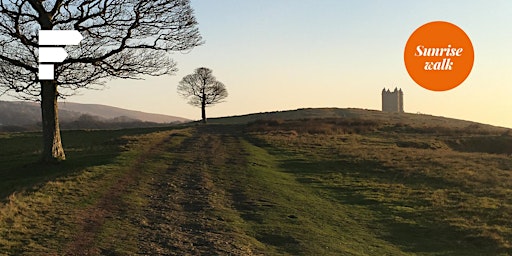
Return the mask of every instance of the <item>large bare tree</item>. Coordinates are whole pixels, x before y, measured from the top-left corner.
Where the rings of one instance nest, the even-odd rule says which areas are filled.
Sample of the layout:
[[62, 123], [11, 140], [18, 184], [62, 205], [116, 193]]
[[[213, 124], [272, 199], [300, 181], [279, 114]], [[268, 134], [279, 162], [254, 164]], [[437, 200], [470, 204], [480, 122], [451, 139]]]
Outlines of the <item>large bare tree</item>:
[[178, 92], [183, 98], [190, 99], [188, 103], [194, 106], [201, 107], [202, 115], [202, 122], [206, 124], [206, 107], [212, 105], [222, 102], [228, 95], [227, 91], [224, 84], [216, 80], [212, 73], [212, 70], [204, 67], [201, 67], [196, 69], [194, 73], [186, 76], [179, 82], [178, 88]]
[[[43, 137], [43, 161], [64, 160], [65, 156], [61, 141], [58, 119], [57, 98], [71, 94], [79, 88], [94, 88], [102, 85], [110, 78], [140, 79], [145, 75], [156, 76], [175, 73], [177, 64], [170, 58], [170, 52], [188, 50], [202, 43], [201, 39], [189, 0], [0, 0], [0, 85], [1, 93], [7, 93], [23, 99], [36, 99], [41, 101]], [[55, 80], [38, 80], [38, 30], [78, 30], [84, 38], [78, 46], [69, 46], [65, 48], [69, 55], [64, 62], [55, 64]]]

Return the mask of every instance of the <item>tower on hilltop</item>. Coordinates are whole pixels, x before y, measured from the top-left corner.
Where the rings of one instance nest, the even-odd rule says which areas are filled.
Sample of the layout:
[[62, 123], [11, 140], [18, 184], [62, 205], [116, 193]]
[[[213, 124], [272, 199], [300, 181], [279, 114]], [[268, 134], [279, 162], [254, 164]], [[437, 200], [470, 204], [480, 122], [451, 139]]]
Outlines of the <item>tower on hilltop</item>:
[[403, 92], [402, 90], [395, 87], [394, 91], [390, 91], [388, 88], [386, 91], [385, 87], [382, 91], [382, 111], [385, 112], [389, 112], [404, 113], [403, 102]]

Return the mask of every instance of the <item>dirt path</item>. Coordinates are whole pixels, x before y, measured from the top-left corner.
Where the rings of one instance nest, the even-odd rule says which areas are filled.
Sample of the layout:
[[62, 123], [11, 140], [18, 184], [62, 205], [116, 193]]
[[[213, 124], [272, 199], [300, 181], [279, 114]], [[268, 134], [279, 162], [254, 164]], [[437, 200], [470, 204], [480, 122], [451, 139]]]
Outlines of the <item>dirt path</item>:
[[70, 255], [120, 255], [115, 248], [98, 248], [96, 241], [106, 219], [127, 218], [125, 212], [129, 206], [122, 200], [123, 196], [133, 190], [133, 186], [149, 186], [150, 188], [145, 196], [148, 202], [143, 208], [138, 216], [129, 218], [125, 221], [137, 222], [139, 234], [132, 234], [137, 243], [138, 251], [132, 254], [153, 255], [261, 255], [252, 244], [250, 236], [228, 224], [225, 215], [233, 215], [235, 219], [237, 213], [234, 206], [233, 197], [226, 187], [230, 184], [222, 184], [215, 174], [231, 168], [245, 168], [245, 157], [241, 154], [243, 150], [233, 126], [227, 130], [225, 126], [220, 130], [214, 127], [198, 127], [192, 136], [186, 139], [178, 146], [166, 149], [173, 154], [172, 161], [167, 163], [168, 167], [154, 172], [154, 177], [144, 179], [141, 169], [146, 168], [144, 163], [156, 155], [159, 149], [165, 148], [171, 137], [157, 144], [137, 160], [137, 164], [129, 171], [94, 205], [86, 210], [80, 218], [81, 233], [67, 246], [66, 253]]
[[171, 255], [255, 255], [254, 248], [242, 241], [245, 234], [236, 231], [227, 226], [223, 218], [217, 212], [223, 210], [228, 210], [233, 208], [229, 193], [218, 186], [213, 179], [215, 171], [226, 167], [229, 161], [230, 168], [243, 168], [244, 158], [233, 159], [232, 153], [241, 151], [241, 147], [236, 137], [223, 135], [214, 130], [206, 128], [200, 128], [195, 135], [184, 141], [179, 149], [179, 157], [165, 173], [158, 182], [154, 184], [156, 193], [152, 195], [150, 206], [146, 210], [148, 222], [140, 237], [141, 242], [141, 253], [152, 255], [158, 254]]
[[104, 192], [102, 197], [97, 202], [91, 206], [78, 213], [76, 217], [79, 225], [78, 231], [71, 241], [65, 248], [64, 253], [67, 255], [98, 255], [113, 254], [106, 250], [97, 247], [95, 242], [104, 224], [108, 219], [121, 218], [126, 218], [124, 213], [130, 206], [121, 198], [129, 192], [132, 187], [137, 185], [137, 181], [145, 174], [141, 171], [145, 162], [152, 156], [157, 153], [159, 148], [163, 147], [170, 140], [173, 135], [167, 137], [153, 145], [145, 152], [142, 153], [131, 167], [110, 187]]

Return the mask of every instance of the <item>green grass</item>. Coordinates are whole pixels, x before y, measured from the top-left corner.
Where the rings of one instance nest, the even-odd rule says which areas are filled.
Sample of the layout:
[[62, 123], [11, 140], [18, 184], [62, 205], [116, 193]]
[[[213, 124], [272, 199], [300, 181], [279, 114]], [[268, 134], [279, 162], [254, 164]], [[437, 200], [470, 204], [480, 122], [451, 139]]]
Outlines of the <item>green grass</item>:
[[240, 192], [244, 194], [245, 200], [238, 207], [244, 218], [249, 224], [249, 229], [259, 241], [267, 245], [268, 251], [278, 254], [305, 255], [381, 255], [386, 254], [399, 255], [403, 254], [396, 246], [386, 243], [375, 235], [375, 231], [352, 217], [357, 214], [359, 218], [372, 214], [368, 209], [354, 209], [347, 205], [334, 203], [330, 198], [326, 198], [323, 191], [311, 186], [304, 186], [297, 177], [297, 171], [282, 167], [282, 163], [290, 157], [274, 151], [272, 155], [266, 150], [244, 141], [244, 148], [248, 154], [248, 166], [242, 181], [244, 185]]
[[149, 133], [161, 130], [165, 130], [167, 128], [149, 128], [145, 129], [134, 129], [103, 131], [66, 131], [62, 132], [62, 138], [66, 154], [69, 160], [57, 165], [52, 164], [46, 165], [39, 164], [42, 144], [42, 138], [40, 133], [6, 133], [0, 134], [0, 145], [2, 145], [0, 152], [0, 191], [0, 202], [5, 200], [6, 197], [13, 192], [22, 189], [29, 189], [43, 182], [51, 180], [57, 177], [70, 174], [76, 171], [80, 171], [87, 167], [92, 166], [110, 163], [124, 150], [123, 148], [128, 142], [124, 136], [131, 136]]
[[[156, 132], [161, 129], [136, 129], [132, 130], [106, 131], [71, 131], [63, 133], [63, 139], [67, 146], [68, 160], [57, 165], [37, 165], [38, 151], [21, 150], [31, 148], [40, 139], [37, 133], [4, 135], [3, 142], [11, 146], [1, 155], [6, 164], [0, 170], [5, 177], [0, 184], [1, 195], [9, 195], [0, 209], [0, 252], [7, 252], [12, 255], [18, 254], [43, 255], [54, 253], [62, 254], [69, 253], [69, 244], [82, 238], [76, 237], [80, 230], [85, 215], [90, 214], [91, 207], [98, 203], [106, 194], [112, 192], [110, 188], [116, 185], [134, 167], [141, 167], [140, 160], [153, 145], [164, 138], [169, 132]], [[125, 223], [117, 227], [115, 221], [108, 221], [103, 224], [93, 245], [110, 242], [109, 240], [101, 239], [114, 233], [121, 234], [120, 230], [129, 235], [132, 226]], [[25, 156], [9, 163], [8, 154]], [[124, 243], [119, 249], [136, 250], [131, 244]], [[115, 232], [110, 233], [111, 228], [115, 228]], [[130, 206], [135, 211], [139, 208]]]
[[[0, 169], [0, 194], [3, 199], [0, 209], [0, 253], [38, 255], [74, 253], [80, 252], [95, 255], [126, 255], [149, 252], [155, 247], [163, 253], [204, 254], [326, 255], [512, 255], [512, 158], [508, 155], [511, 144], [510, 133], [500, 128], [485, 126], [452, 125], [438, 126], [447, 120], [440, 119], [431, 125], [425, 124], [421, 118], [408, 121], [399, 116], [392, 122], [374, 121], [355, 118], [324, 118], [259, 121], [245, 125], [210, 125], [179, 129], [141, 129], [110, 131], [70, 131], [62, 133], [68, 160], [58, 165], [38, 165], [40, 136], [36, 133], [0, 134]], [[325, 109], [332, 114], [341, 114], [335, 109]]]
[[[275, 126], [270, 132], [255, 134], [260, 144], [282, 160], [279, 168], [294, 176], [305, 187], [311, 188], [335, 205], [348, 206], [346, 212], [350, 219], [357, 219], [359, 225], [368, 227], [370, 237], [376, 237], [399, 248], [404, 252], [426, 255], [494, 255], [512, 253], [511, 247], [512, 233], [511, 225], [512, 203], [509, 196], [512, 179], [512, 160], [507, 154], [467, 153], [460, 148], [452, 149], [444, 142], [458, 138], [451, 135], [396, 134], [388, 132], [373, 132], [357, 134], [311, 134], [307, 133], [291, 134], [276, 131]], [[486, 152], [488, 144], [480, 143], [482, 152]], [[472, 144], [472, 151], [481, 151]]]

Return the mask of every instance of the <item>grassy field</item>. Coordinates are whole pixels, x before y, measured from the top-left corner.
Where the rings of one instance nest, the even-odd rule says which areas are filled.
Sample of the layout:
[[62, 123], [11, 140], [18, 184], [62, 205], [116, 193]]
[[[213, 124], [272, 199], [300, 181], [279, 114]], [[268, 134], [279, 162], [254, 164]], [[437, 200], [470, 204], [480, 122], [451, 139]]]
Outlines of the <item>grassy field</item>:
[[[263, 145], [271, 148], [274, 156], [281, 156], [281, 169], [292, 174], [305, 186], [315, 188], [324, 198], [328, 198], [337, 205], [349, 206], [346, 212], [361, 225], [366, 226], [369, 234], [396, 246], [403, 252], [430, 255], [507, 255], [511, 253], [512, 230], [509, 220], [512, 216], [510, 189], [512, 182], [512, 159], [508, 152], [512, 149], [511, 136], [501, 134], [501, 130], [495, 130], [498, 134], [492, 134], [492, 129], [480, 134], [476, 131], [450, 129], [421, 134], [413, 127], [414, 132], [405, 132], [402, 126], [385, 127], [380, 124], [371, 124], [374, 130], [367, 127], [359, 128], [359, 133], [352, 131], [353, 125], [346, 127], [331, 125], [332, 120], [310, 120], [314, 129], [307, 132], [305, 121], [279, 124], [271, 123], [266, 127], [259, 122], [253, 125], [253, 136]], [[483, 141], [500, 141], [502, 145], [491, 148]], [[501, 151], [505, 152], [491, 154], [487, 151]], [[456, 150], [450, 148], [451, 144], [457, 144]], [[363, 252], [371, 255], [375, 253]]]
[[441, 118], [429, 122], [427, 117], [362, 118], [358, 116], [344, 117], [325, 117], [259, 120], [245, 124], [213, 124], [204, 126], [108, 131], [68, 131], [62, 135], [69, 160], [57, 165], [40, 165], [36, 163], [39, 152], [39, 133], [9, 133], [0, 135], [0, 193], [2, 200], [0, 208], [0, 255], [354, 255], [512, 255], [512, 139], [509, 130], [460, 121], [455, 124]]

